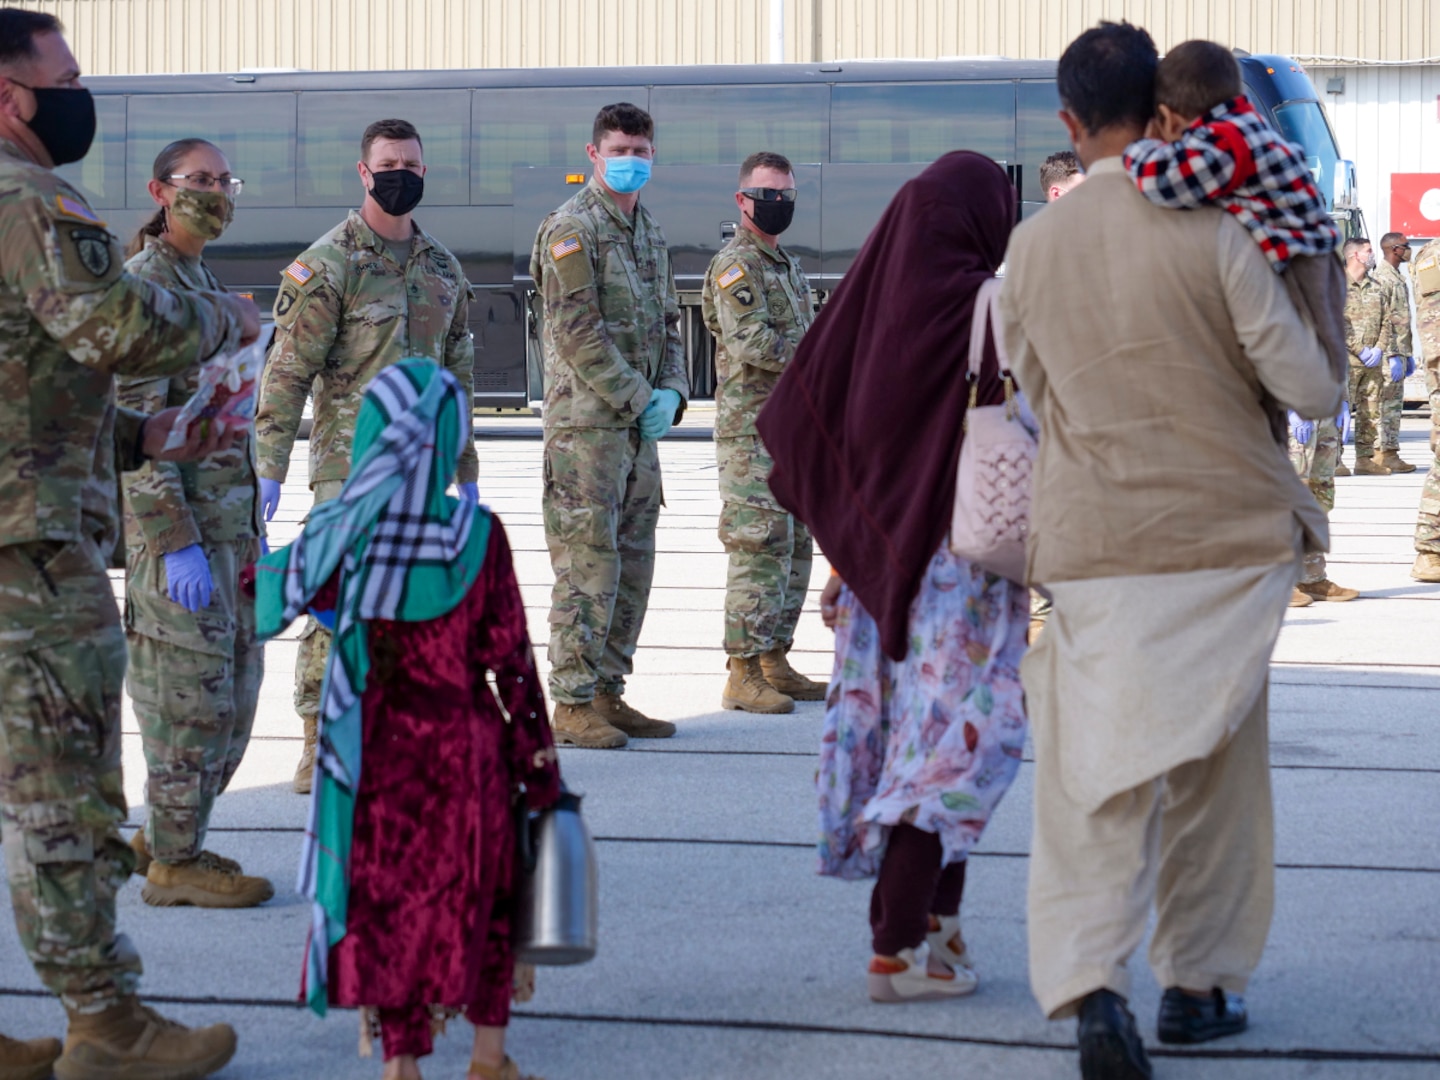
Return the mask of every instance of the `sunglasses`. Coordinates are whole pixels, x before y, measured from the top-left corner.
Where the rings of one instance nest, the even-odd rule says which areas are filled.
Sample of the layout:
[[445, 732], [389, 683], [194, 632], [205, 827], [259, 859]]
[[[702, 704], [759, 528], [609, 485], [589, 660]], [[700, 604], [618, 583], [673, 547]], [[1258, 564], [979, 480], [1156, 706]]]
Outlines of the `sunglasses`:
[[751, 187], [740, 189], [739, 194], [746, 196], [760, 202], [795, 202], [797, 195], [797, 190], [793, 188], [780, 189]]

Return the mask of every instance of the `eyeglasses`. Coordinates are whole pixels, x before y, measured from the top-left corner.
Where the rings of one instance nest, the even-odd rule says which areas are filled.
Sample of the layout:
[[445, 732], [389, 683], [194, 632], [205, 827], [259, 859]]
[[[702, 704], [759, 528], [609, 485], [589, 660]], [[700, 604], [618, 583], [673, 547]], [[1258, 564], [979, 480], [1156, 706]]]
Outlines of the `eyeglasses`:
[[194, 173], [192, 174], [172, 174], [163, 179], [169, 182], [185, 181], [195, 189], [207, 191], [212, 190], [222, 190], [233, 196], [237, 196], [243, 191], [244, 183], [243, 179], [230, 176], [215, 177], [205, 173]]
[[760, 202], [794, 202], [797, 197], [797, 190], [793, 188], [780, 189], [751, 187], [740, 189], [739, 194], [746, 196]]

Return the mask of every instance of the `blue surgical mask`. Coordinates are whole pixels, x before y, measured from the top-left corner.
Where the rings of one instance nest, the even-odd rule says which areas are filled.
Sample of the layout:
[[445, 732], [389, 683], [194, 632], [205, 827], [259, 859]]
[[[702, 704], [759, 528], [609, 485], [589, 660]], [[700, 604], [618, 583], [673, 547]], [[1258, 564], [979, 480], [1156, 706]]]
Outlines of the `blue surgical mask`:
[[604, 182], [613, 192], [627, 194], [639, 191], [651, 177], [651, 161], [645, 157], [633, 156], [604, 157]]

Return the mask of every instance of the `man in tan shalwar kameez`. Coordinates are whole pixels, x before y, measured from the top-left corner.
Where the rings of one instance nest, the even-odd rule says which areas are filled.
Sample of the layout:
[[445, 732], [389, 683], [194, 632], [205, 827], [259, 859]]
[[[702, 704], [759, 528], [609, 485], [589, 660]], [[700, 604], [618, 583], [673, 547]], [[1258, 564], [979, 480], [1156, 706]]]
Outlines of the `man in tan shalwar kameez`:
[[1012, 366], [1040, 421], [1028, 576], [1055, 600], [1048, 627], [1022, 665], [1036, 751], [1035, 818], [1029, 889], [1030, 966], [1033, 991], [1051, 1019], [1078, 1014], [1082, 1072], [1086, 1080], [1149, 1078], [1151, 1071], [1129, 1009], [1127, 959], [1143, 937], [1152, 902], [1158, 914], [1149, 960], [1165, 993], [1159, 1024], [1161, 1041], [1196, 1042], [1242, 1031], [1247, 1018], [1239, 995], [1261, 956], [1273, 908], [1273, 824], [1268, 765], [1267, 678], [1269, 660], [1305, 552], [1328, 547], [1326, 517], [1290, 466], [1267, 421], [1265, 394], [1308, 418], [1336, 415], [1345, 385], [1241, 224], [1217, 208], [1175, 212], [1149, 204], [1130, 181], [1119, 156], [1143, 131], [1152, 106], [1156, 51], [1147, 33], [1107, 22], [1074, 41], [1059, 64], [1062, 113], [1088, 182], [1015, 231], [1001, 303]]

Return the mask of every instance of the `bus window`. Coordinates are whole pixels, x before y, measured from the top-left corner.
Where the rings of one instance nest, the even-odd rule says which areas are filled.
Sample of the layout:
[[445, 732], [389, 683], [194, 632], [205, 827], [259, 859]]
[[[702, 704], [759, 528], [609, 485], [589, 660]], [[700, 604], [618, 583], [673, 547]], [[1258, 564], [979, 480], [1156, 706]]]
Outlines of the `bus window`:
[[588, 175], [590, 166], [584, 149], [591, 140], [594, 118], [603, 106], [626, 101], [645, 109], [648, 92], [644, 87], [600, 87], [596, 88], [476, 90], [473, 95], [471, 201], [475, 205], [511, 205], [513, 166], [563, 166]]
[[1314, 181], [1328, 210], [1334, 210], [1335, 184], [1339, 155], [1334, 138], [1319, 103], [1314, 101], [1300, 101], [1280, 105], [1274, 108], [1275, 121], [1283, 138], [1300, 146]]
[[1058, 116], [1060, 102], [1055, 81], [1019, 83], [1016, 88], [1017, 155], [1015, 159], [1021, 170], [1019, 183], [1022, 200], [1028, 203], [1043, 203], [1046, 199], [1039, 180], [1040, 165], [1053, 153], [1072, 149], [1068, 134]]
[[365, 90], [344, 92], [307, 92], [299, 95], [298, 122], [299, 139], [297, 193], [297, 205], [343, 207], [359, 204], [363, 189], [356, 170], [363, 130], [373, 121], [394, 116], [414, 123], [421, 137], [426, 165], [425, 202], [431, 205], [468, 205], [470, 200], [469, 152], [470, 103], [468, 90], [378, 92]]
[[82, 191], [96, 208], [124, 208], [125, 201], [126, 97], [118, 94], [112, 95], [101, 94], [94, 97], [98, 124], [95, 141], [86, 157], [80, 162], [62, 167], [56, 171]]
[[216, 144], [228, 157], [234, 174], [246, 181], [242, 197], [244, 206], [294, 206], [295, 198], [296, 95], [292, 93], [244, 92], [236, 93], [131, 95], [128, 108], [127, 206], [146, 210], [154, 205], [146, 189], [155, 157], [168, 143], [181, 138], [202, 137]]
[[822, 163], [829, 160], [827, 122], [828, 88], [824, 86], [658, 86], [652, 91], [651, 108], [657, 127], [658, 163], [665, 165], [737, 165], [753, 152], [767, 150], [781, 153], [795, 163]]
[[1006, 162], [1013, 160], [1015, 91], [1013, 83], [965, 83], [839, 84], [833, 88], [831, 115], [832, 161], [850, 163], [928, 163], [952, 150], [969, 149]]

